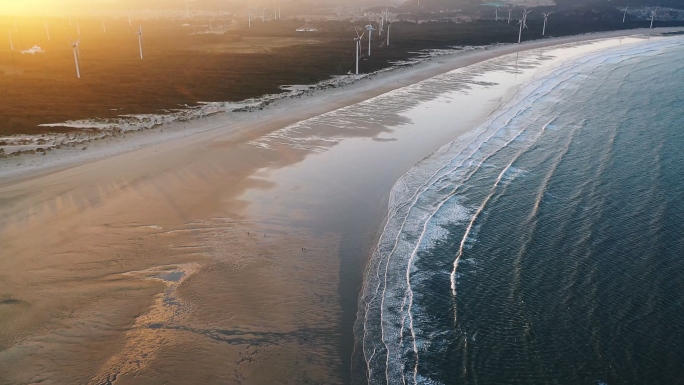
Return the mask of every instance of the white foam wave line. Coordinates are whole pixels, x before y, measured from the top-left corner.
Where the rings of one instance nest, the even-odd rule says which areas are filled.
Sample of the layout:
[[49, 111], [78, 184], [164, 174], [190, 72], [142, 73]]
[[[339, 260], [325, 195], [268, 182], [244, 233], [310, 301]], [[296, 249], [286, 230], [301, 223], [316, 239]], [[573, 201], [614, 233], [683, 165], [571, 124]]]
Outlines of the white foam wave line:
[[[405, 292], [400, 311], [401, 315], [402, 313], [401, 323], [400, 334], [399, 332], [400, 340], [398, 345], [400, 348], [403, 344], [403, 339], [404, 329], [406, 322], [406, 317], [407, 313], [404, 312], [405, 307], [408, 299], [408, 292]], [[406, 384], [406, 380], [403, 372], [402, 371], [401, 376], [402, 382], [404, 385]]]
[[[516, 259], [513, 263], [514, 284], [511, 291], [517, 290], [520, 280], [519, 276], [520, 264], [519, 260], [523, 257], [529, 247], [532, 236], [538, 224], [538, 214], [541, 202], [545, 192], [551, 179], [556, 172], [558, 168], [569, 151], [578, 128], [577, 127], [569, 137], [567, 142], [547, 173], [541, 183], [531, 212], [528, 216], [528, 228], [530, 228], [528, 235], [523, 242]], [[584, 120], [580, 123], [580, 127], [585, 124], [586, 120]]]
[[557, 117], [554, 117], [553, 119], [543, 126], [535, 140], [530, 143], [524, 150], [518, 152], [515, 156], [502, 171], [497, 178], [489, 194], [476, 211], [468, 225], [459, 246], [459, 249], [453, 264], [453, 269], [450, 275], [450, 279], [452, 295], [456, 297], [456, 273], [459, 261], [463, 254], [465, 244], [475, 222], [494, 194], [504, 175], [521, 155], [527, 151], [533, 144], [537, 142], [538, 138], [544, 133], [546, 129]]
[[[430, 222], [443, 206], [451, 198], [455, 195], [460, 186], [457, 186], [451, 193], [447, 195], [445, 199], [441, 201], [437, 207], [430, 215], [423, 225], [423, 230], [415, 247], [411, 255], [411, 259], [415, 257], [424, 237], [427, 232], [427, 227]], [[474, 173], [478, 171], [485, 162], [500, 151], [505, 148], [522, 135], [530, 125], [527, 125], [512, 138], [502, 146], [498, 148], [480, 161], [476, 167], [469, 173], [466, 179], [470, 178]], [[526, 149], [519, 153], [514, 159], [502, 172], [497, 179], [496, 184], [500, 183], [501, 179], [505, 173], [511, 166], [520, 154], [525, 152], [533, 144], [534, 144], [545, 130], [557, 117], [544, 125], [535, 139]], [[413, 328], [412, 315], [411, 310], [413, 297], [412, 292], [406, 291], [404, 299], [404, 303], [402, 303], [402, 313], [405, 306], [406, 299], [410, 296], [409, 308], [408, 312], [402, 316], [402, 331], [401, 335], [403, 335], [403, 327], [407, 314], [410, 318], [411, 329]], [[410, 290], [410, 280], [408, 275], [411, 265], [410, 259], [407, 268], [407, 286]], [[411, 330], [414, 339], [413, 344], [415, 349], [416, 344], [415, 337], [415, 332]], [[414, 373], [414, 381], [416, 380], [417, 372], [417, 361]], [[414, 350], [415, 353], [417, 357], [417, 351]]]
[[[460, 186], [458, 186], [449, 193], [446, 197], [428, 217], [424, 223], [420, 237], [411, 255], [411, 258], [415, 257], [424, 237], [427, 232], [427, 226], [434, 216], [438, 213], [441, 208], [449, 199], [455, 195]], [[405, 317], [410, 314], [411, 318], [411, 330], [413, 324], [410, 310], [412, 305], [412, 292], [407, 290], [404, 297], [401, 308], [402, 318], [402, 328], [400, 334], [402, 338], [399, 345], [403, 344], [403, 328], [405, 324]], [[480, 161], [476, 167], [469, 172], [465, 179], [469, 179], [473, 174], [479, 170], [485, 161], [489, 159], [514, 141], [525, 131], [528, 126], [525, 126], [522, 130], [506, 143], [488, 155]], [[409, 304], [409, 309], [408, 313], [403, 313], [406, 304], [406, 300], [410, 295], [411, 300]], [[501, 128], [506, 127], [513, 118], [511, 118], [501, 127], [496, 131], [498, 132]], [[478, 152], [482, 145], [488, 141], [484, 141], [473, 153], [473, 154]], [[407, 275], [412, 265], [410, 259], [407, 268]], [[415, 348], [416, 343], [415, 338], [415, 334], [412, 329], [412, 335], [414, 338], [413, 344]], [[407, 286], [410, 290], [410, 281], [407, 276]], [[552, 122], [548, 122], [543, 128], [547, 126]], [[464, 161], [461, 164], [465, 163], [465, 159]], [[466, 159], [472, 159], [470, 157]]]
[[[558, 70], [558, 72], [568, 72], [576, 68], [576, 67], [587, 63], [589, 60], [579, 63], [574, 63], [574, 65], [569, 68], [567, 67]], [[380, 288], [378, 283], [374, 292], [373, 298], [368, 302], [366, 307], [366, 311], [368, 311], [369, 307], [377, 296], [377, 290]], [[398, 206], [393, 210], [393, 214], [395, 214], [409, 202], [411, 201], [411, 199], [404, 202]], [[364, 321], [364, 346], [365, 344], [365, 336], [367, 336], [367, 329], [366, 325], [367, 321], [367, 312]], [[388, 219], [383, 229], [379, 234], [385, 234], [390, 220]], [[402, 176], [399, 181], [405, 185], [404, 178], [411, 172], [409, 171]], [[424, 184], [416, 190], [416, 194], [419, 190], [426, 185]], [[435, 176], [440, 170], [438, 172], [433, 174], [431, 178]], [[376, 278], [380, 278], [379, 277], [376, 270]], [[385, 308], [381, 306], [381, 312]], [[395, 215], [390, 215], [389, 218], [393, 217]], [[386, 281], [385, 285], [384, 289], [386, 289]], [[386, 264], [386, 270], [388, 265]], [[383, 299], [384, 301], [384, 294]]]
[[[409, 209], [404, 218], [395, 238], [392, 250], [388, 254], [385, 266], [383, 291], [381, 297], [380, 311], [381, 327], [381, 336], [387, 351], [386, 374], [386, 378], [389, 385], [389, 377], [388, 373], [389, 367], [389, 349], [386, 342], [383, 324], [384, 314], [384, 300], [386, 296], [387, 280], [388, 273], [391, 256], [394, 254], [398, 245], [399, 239], [410, 215], [410, 212], [424, 192], [436, 183], [444, 178], [442, 177], [436, 180], [428, 186], [429, 182], [442, 171], [467, 149], [470, 145], [480, 138], [486, 131], [486, 130], [481, 133], [453, 157], [449, 159], [446, 163], [431, 175], [429, 179], [416, 189], [415, 193], [406, 201], [395, 208], [393, 216], [397, 214], [400, 209], [409, 205]], [[471, 154], [466, 160], [471, 158], [473, 154], [477, 152], [493, 135], [492, 134], [484, 141]], [[457, 166], [451, 172], [461, 167], [465, 163], [465, 159]], [[387, 223], [382, 233], [385, 234]], [[455, 141], [450, 144], [452, 148]], [[497, 133], [505, 124], [496, 131]], [[402, 304], [402, 311], [403, 313], [404, 304]]]
[[[442, 171], [467, 149], [473, 143], [478, 139], [486, 132], [486, 130], [481, 133], [466, 146], [434, 173], [432, 174], [430, 178], [419, 187], [411, 198], [400, 205], [394, 210], [395, 216], [400, 209], [409, 205], [409, 209], [404, 218], [400, 227], [397, 231], [397, 235], [394, 241], [392, 250], [389, 253], [385, 265], [383, 292], [381, 296], [380, 315], [381, 321], [381, 335], [387, 351], [386, 374], [387, 383], [389, 384], [389, 363], [390, 351], [385, 339], [384, 329], [382, 320], [384, 319], [384, 301], [386, 297], [387, 279], [389, 266], [391, 257], [396, 250], [402, 232], [405, 227], [411, 211], [419, 199], [431, 186], [444, 179], [445, 176], [440, 177], [432, 183], [428, 184], [438, 173]], [[465, 159], [457, 166], [446, 174], [449, 174], [462, 167], [466, 160], [472, 159], [472, 156], [480, 150], [482, 146], [486, 143], [513, 119], [511, 118], [484, 141], [480, 143], [476, 149]], [[404, 317], [402, 317], [402, 331], [400, 334], [400, 346], [403, 342], [403, 337]], [[402, 315], [407, 298], [406, 293], [401, 308]], [[403, 375], [401, 379], [405, 382]]]
[[[412, 339], [412, 343], [415, 356], [415, 364], [413, 373], [414, 381], [417, 385], [417, 375], [419, 359], [412, 312], [413, 300], [413, 292], [410, 280], [410, 272], [413, 262], [427, 231], [427, 227], [430, 222], [443, 206], [447, 202], [453, 197], [459, 186], [440, 202], [436, 208], [423, 223], [423, 228], [415, 247], [412, 252], [407, 263], [406, 276], [408, 299], [408, 304], [407, 315], [409, 318], [409, 326]], [[470, 175], [471, 176], [479, 169], [486, 160], [497, 153], [502, 149], [507, 147], [523, 133], [527, 127], [526, 125], [522, 130], [505, 144], [489, 155], [482, 160]], [[496, 183], [498, 184], [503, 174], [510, 166], [510, 163], [499, 176]], [[466, 232], [466, 236], [472, 226], [472, 222]], [[463, 246], [463, 240], [461, 246]]]
[[367, 371], [367, 378], [369, 384], [372, 377], [372, 369], [370, 363], [375, 355], [376, 351], [376, 349], [377, 348], [373, 347], [373, 352], [370, 357], [370, 359], [366, 361]]
[[[387, 228], [392, 219], [397, 213], [417, 196], [421, 189], [427, 185], [439, 172], [444, 170], [449, 164], [465, 150], [465, 146], [462, 150], [431, 175], [429, 179], [424, 184], [419, 187], [411, 198], [397, 206], [388, 217], [381, 232], [379, 232], [381, 238], [386, 234]], [[379, 280], [372, 298], [367, 303], [365, 307], [366, 312], [364, 319], [364, 337], [363, 346], [365, 346], [365, 341], [367, 334], [368, 311], [370, 306], [376, 299], [381, 283], [379, 275], [379, 271], [381, 264], [378, 264], [378, 268], [376, 271], [376, 276]], [[389, 254], [385, 265], [384, 282], [384, 286], [380, 310], [381, 312], [381, 320], [383, 317], [385, 290], [387, 285], [387, 278], [389, 262], [391, 256], [398, 241], [399, 233], [393, 249]], [[389, 354], [389, 349], [385, 342], [384, 333], [384, 329], [381, 322], [381, 336], [386, 350]], [[405, 183], [405, 177], [409, 174], [411, 170], [409, 170], [398, 180], [397, 184], [402, 183], [407, 187]], [[447, 152], [457, 142], [454, 141], [449, 144], [449, 148], [444, 151]], [[481, 132], [469, 145], [479, 138], [482, 134]], [[374, 254], [378, 252], [379, 244], [375, 248]], [[401, 228], [403, 228], [407, 218], [406, 216]], [[386, 363], [386, 369], [389, 367], [389, 363]], [[371, 364], [367, 359], [367, 365]], [[386, 370], [386, 379], [388, 375]]]
[[[398, 244], [398, 240], [410, 214], [410, 211], [422, 194], [429, 189], [429, 187], [444, 179], [448, 175], [452, 173], [463, 165], [468, 160], [472, 160], [472, 156], [480, 151], [484, 144], [488, 143], [491, 138], [503, 128], [507, 127], [512, 120], [520, 116], [523, 112], [527, 110], [529, 106], [520, 109], [502, 125], [489, 136], [486, 140], [482, 141], [474, 151], [463, 161], [456, 167], [451, 170], [443, 176], [436, 180], [428, 186], [428, 184], [439, 172], [444, 170], [451, 162], [463, 153], [463, 151], [469, 147], [483, 135], [487, 130], [483, 131], [467, 145], [455, 156], [443, 165], [439, 170], [432, 174], [430, 178], [418, 188], [412, 197], [395, 208], [394, 215], [411, 201], [411, 206], [403, 221], [394, 243], [393, 248], [389, 253], [385, 267], [385, 273], [382, 300], [380, 308], [381, 312], [381, 320], [384, 319], [384, 302], [387, 283], [387, 277], [390, 258], [394, 253]], [[387, 349], [386, 378], [389, 384], [389, 351], [384, 335], [384, 328], [381, 321], [381, 328], [383, 343]], [[506, 113], [509, 113], [512, 108], [509, 108], [499, 112], [495, 117], [491, 117], [488, 121], [489, 125], [485, 125], [485, 127], [489, 127], [494, 121]], [[485, 161], [498, 152], [503, 146], [483, 159], [478, 166], [468, 177], [470, 177], [482, 164]], [[540, 95], [531, 102], [533, 103], [540, 98], [545, 96], [556, 88], [558, 84], [545, 93]], [[387, 226], [390, 223], [387, 221], [383, 230], [382, 234], [385, 234]], [[534, 89], [536, 90], [542, 87], [546, 82]], [[521, 131], [514, 139], [518, 137], [523, 132]], [[377, 296], [377, 292], [375, 292], [373, 300]], [[402, 332], [402, 338], [399, 343], [402, 344], [403, 336]], [[402, 304], [402, 314], [403, 312], [404, 304]], [[505, 146], [511, 143], [509, 141]], [[400, 180], [403, 182], [403, 176]], [[531, 91], [528, 95], [533, 93]], [[456, 192], [453, 190], [452, 194]], [[402, 323], [402, 330], [403, 328], [403, 321]]]
[[[468, 143], [464, 148], [430, 176], [422, 185], [417, 188], [412, 197], [398, 205], [393, 211], [391, 218], [402, 208], [406, 206], [409, 202], [413, 202], [414, 198], [419, 195], [422, 195], [428, 188], [441, 181], [446, 177], [462, 166], [465, 161], [461, 162], [458, 166], [451, 170], [428, 186], [428, 184], [438, 173], [442, 171], [468, 148], [484, 134], [488, 130], [483, 130], [480, 134]], [[480, 144], [467, 159], [471, 159], [474, 154], [481, 149], [482, 145], [486, 144], [491, 138], [503, 128], [507, 127], [512, 120], [520, 116], [520, 114], [527, 110], [527, 108], [521, 108], [515, 115], [511, 117], [488, 137], [485, 141], [480, 142]], [[488, 119], [486, 123], [480, 126], [490, 127], [495, 120], [511, 110], [513, 108], [508, 108], [498, 114], [496, 117]], [[406, 185], [404, 178], [413, 170], [408, 170], [398, 181], [395, 186], [400, 183]], [[545, 96], [557, 87], [557, 85], [546, 93], [533, 100], [530, 104], [532, 104], [537, 100]], [[384, 234], [389, 223], [387, 221], [381, 234]], [[452, 148], [456, 141], [449, 143]]]
[[371, 366], [372, 360], [375, 355], [376, 349], [375, 345], [373, 348], [373, 352], [370, 357], [366, 357], [366, 351], [367, 331], [368, 315], [370, 311], [370, 307], [375, 300], [381, 282], [379, 274], [381, 265], [379, 262], [376, 270], [375, 268], [376, 273], [377, 283], [375, 291], [373, 298], [368, 301], [365, 306], [365, 312], [364, 316], [363, 329], [362, 350], [365, 358], [367, 369], [366, 375], [369, 383], [370, 383], [372, 377]]

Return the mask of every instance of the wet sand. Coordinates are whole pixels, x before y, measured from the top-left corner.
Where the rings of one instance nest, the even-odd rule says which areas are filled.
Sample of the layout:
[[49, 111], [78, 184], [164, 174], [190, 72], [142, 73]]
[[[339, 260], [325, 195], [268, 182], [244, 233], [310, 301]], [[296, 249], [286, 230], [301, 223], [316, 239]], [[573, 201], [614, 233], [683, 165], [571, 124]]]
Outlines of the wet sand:
[[194, 123], [203, 127], [190, 135], [147, 144], [138, 149], [121, 146], [121, 153], [64, 161], [22, 173], [8, 172], [0, 180], [0, 384], [46, 383], [50, 384], [277, 383], [349, 383], [353, 325], [364, 262], [385, 214], [388, 191], [400, 175], [444, 143], [468, 131], [476, 122], [475, 116], [484, 116], [499, 103], [482, 101], [480, 111], [454, 129], [423, 133], [420, 137], [409, 130], [398, 130], [404, 121], [369, 124], [363, 132], [349, 132], [347, 140], [326, 136], [324, 126], [307, 134], [318, 142], [263, 140], [284, 127], [474, 63], [522, 50], [602, 37], [628, 35], [624, 32], [543, 41], [517, 46], [505, 46], [440, 59], [384, 75], [341, 90], [326, 91], [308, 99], [281, 103], [243, 120], [227, 122], [216, 116]]

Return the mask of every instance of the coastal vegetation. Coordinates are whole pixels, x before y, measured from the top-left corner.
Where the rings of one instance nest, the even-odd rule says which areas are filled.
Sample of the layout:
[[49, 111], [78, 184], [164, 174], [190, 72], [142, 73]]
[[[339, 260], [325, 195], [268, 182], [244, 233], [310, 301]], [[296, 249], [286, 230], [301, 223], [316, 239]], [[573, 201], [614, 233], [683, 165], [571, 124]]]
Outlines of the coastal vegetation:
[[[79, 39], [75, 22], [62, 17], [46, 20], [34, 18], [20, 19], [4, 17], [0, 21], [0, 30], [12, 30], [14, 52], [7, 43], [0, 46], [0, 93], [4, 96], [0, 108], [0, 135], [34, 134], [61, 130], [38, 125], [77, 119], [115, 117], [120, 115], [158, 113], [194, 105], [200, 102], [239, 101], [281, 91], [281, 85], [310, 84], [338, 75], [350, 74], [354, 65], [354, 31], [367, 23], [331, 20], [316, 22], [316, 32], [295, 32], [305, 21], [296, 19], [288, 19], [254, 22], [251, 28], [241, 25], [227, 27], [228, 21], [193, 20], [191, 25], [178, 20], [147, 20], [130, 25], [123, 19], [107, 21], [105, 33], [101, 20], [92, 18], [79, 20], [81, 79], [76, 78], [71, 42]], [[425, 50], [464, 46], [477, 46], [518, 42], [516, 23], [483, 18], [469, 22], [458, 22], [417, 15], [417, 19], [392, 22], [390, 47], [375, 34], [371, 57], [363, 48], [360, 63], [360, 73], [373, 72], [424, 54]], [[614, 17], [572, 12], [553, 14], [546, 36], [560, 36], [619, 29], [647, 27], [647, 21], [631, 18], [624, 23]], [[529, 30], [523, 32], [523, 41], [541, 38], [543, 20], [540, 12], [532, 12], [528, 19]], [[145, 60], [139, 58], [136, 31], [143, 24]], [[40, 46], [44, 53], [20, 53], [35, 45]], [[683, 21], [658, 22], [658, 26], [684, 25]], [[51, 39], [47, 40], [43, 23], [51, 25]], [[216, 30], [206, 30], [213, 22]]]

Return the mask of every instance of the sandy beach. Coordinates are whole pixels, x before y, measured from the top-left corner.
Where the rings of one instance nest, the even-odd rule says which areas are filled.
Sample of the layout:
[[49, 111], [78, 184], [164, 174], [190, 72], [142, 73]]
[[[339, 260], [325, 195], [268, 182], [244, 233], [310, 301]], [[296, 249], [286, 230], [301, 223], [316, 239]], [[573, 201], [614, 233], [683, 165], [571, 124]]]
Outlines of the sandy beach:
[[[256, 384], [345, 383], [352, 382], [353, 330], [365, 264], [386, 215], [388, 197], [394, 183], [411, 168], [444, 144], [466, 135], [531, 79], [549, 71], [568, 58], [623, 43], [619, 38], [650, 32], [682, 31], [657, 29], [613, 32], [498, 46], [439, 57], [411, 67], [384, 72], [341, 88], [317, 91], [310, 96], [283, 100], [251, 113], [221, 114], [187, 122], [174, 122], [155, 129], [90, 143], [86, 149], [55, 151], [51, 154], [0, 159], [0, 384], [141, 384], [252, 383]], [[597, 42], [554, 51], [555, 45]]]

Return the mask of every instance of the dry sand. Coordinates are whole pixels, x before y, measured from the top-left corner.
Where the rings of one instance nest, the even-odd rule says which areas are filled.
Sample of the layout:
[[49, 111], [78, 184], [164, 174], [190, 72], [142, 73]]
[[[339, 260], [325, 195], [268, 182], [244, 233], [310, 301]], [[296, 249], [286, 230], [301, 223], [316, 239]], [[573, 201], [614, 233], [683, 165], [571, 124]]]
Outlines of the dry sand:
[[[53, 162], [36, 163], [21, 174], [6, 165], [0, 175], [0, 384], [145, 384], [250, 383], [259, 384], [342, 383], [348, 381], [351, 325], [362, 265], [373, 238], [372, 229], [381, 222], [387, 195], [395, 178], [439, 145], [431, 142], [390, 168], [386, 176], [371, 184], [374, 195], [359, 197], [360, 188], [335, 184], [334, 166], [324, 162], [307, 170], [311, 177], [331, 182], [327, 189], [300, 191], [295, 183], [289, 190], [275, 189], [279, 171], [297, 168], [312, 152], [287, 146], [257, 147], [249, 143], [288, 125], [403, 87], [448, 71], [519, 50], [635, 33], [625, 31], [504, 46], [441, 58], [406, 69], [390, 72], [342, 89], [319, 92], [311, 98], [284, 101], [257, 113], [229, 121], [220, 115], [193, 122], [165, 127], [165, 133], [149, 132], [73, 156], [56, 155]], [[357, 228], [345, 215], [346, 204], [365, 202], [366, 222]], [[281, 195], [290, 194], [307, 204], [295, 210], [268, 209], [288, 200]], [[335, 206], [334, 216], [322, 224], [317, 206]], [[357, 263], [349, 265], [340, 262], [341, 255], [356, 255]], [[383, 141], [368, 141], [362, 151], [373, 152]]]

